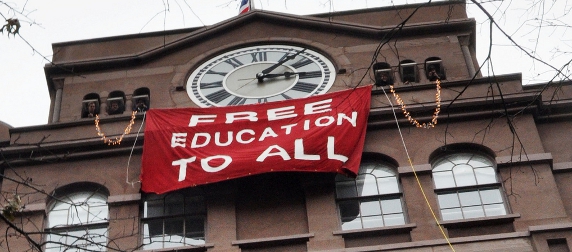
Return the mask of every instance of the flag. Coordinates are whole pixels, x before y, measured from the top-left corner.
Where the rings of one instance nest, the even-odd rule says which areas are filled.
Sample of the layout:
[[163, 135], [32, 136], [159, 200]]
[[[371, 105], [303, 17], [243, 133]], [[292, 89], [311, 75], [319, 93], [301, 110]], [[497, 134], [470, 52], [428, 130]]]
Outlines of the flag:
[[239, 15], [242, 14], [246, 13], [251, 10], [251, 4], [250, 0], [241, 0], [241, 2], [239, 10]]

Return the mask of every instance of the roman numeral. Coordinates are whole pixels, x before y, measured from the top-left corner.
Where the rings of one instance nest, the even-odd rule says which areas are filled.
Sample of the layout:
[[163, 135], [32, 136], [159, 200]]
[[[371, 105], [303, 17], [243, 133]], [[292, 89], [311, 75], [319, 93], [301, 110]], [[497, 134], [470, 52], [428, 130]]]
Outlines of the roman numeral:
[[310, 93], [314, 90], [315, 90], [318, 85], [316, 84], [302, 82], [298, 82], [295, 86], [292, 87], [292, 90], [301, 91], [301, 92]]
[[232, 95], [225, 90], [223, 89], [216, 92], [210, 94], [205, 97], [212, 102], [219, 103], [227, 98], [231, 96]]
[[303, 72], [299, 74], [299, 78], [301, 79], [314, 78], [318, 77], [322, 77], [322, 72], [320, 71], [314, 71], [310, 72]]
[[235, 68], [239, 67], [243, 65], [243, 63], [235, 58], [231, 58], [223, 61], [233, 66], [233, 68]]
[[306, 58], [302, 59], [290, 65], [295, 68], [299, 68], [307, 65], [313, 63], [311, 62], [314, 62], [309, 59]]
[[258, 98], [258, 103], [267, 103], [268, 102], [267, 98]]
[[242, 105], [246, 102], [246, 98], [239, 97], [235, 96], [228, 104], [229, 105]]
[[207, 74], [217, 74], [222, 76], [226, 76], [227, 73], [228, 75], [228, 72], [219, 72], [211, 70], [210, 70], [205, 73]]
[[267, 61], [267, 52], [254, 52], [256, 53], [251, 53], [252, 60], [251, 62]]
[[206, 83], [200, 83], [200, 88], [203, 89], [215, 88], [219, 88], [223, 86], [222, 83], [222, 81], [216, 81], [218, 82]]
[[283, 93], [280, 95], [285, 99], [287, 100], [292, 99], [292, 98], [287, 95]]

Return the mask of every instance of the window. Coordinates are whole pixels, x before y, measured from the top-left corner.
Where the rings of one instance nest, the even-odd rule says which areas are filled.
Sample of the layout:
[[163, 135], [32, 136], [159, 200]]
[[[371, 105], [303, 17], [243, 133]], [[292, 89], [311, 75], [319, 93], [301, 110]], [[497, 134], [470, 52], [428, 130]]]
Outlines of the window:
[[342, 225], [342, 230], [348, 230], [389, 226], [405, 224], [405, 215], [402, 200], [402, 195], [395, 169], [385, 163], [366, 161], [361, 163], [359, 173], [356, 179], [352, 179], [342, 175], [336, 176], [336, 193], [338, 206]]
[[497, 177], [495, 164], [492, 159], [486, 156], [474, 153], [459, 153], [445, 156], [440, 158], [433, 163], [433, 176], [442, 218], [444, 220], [453, 220], [506, 215], [507, 213], [503, 191]]
[[107, 111], [109, 115], [111, 115], [122, 114], [125, 110], [125, 96], [123, 92], [121, 91], [113, 91], [112, 93], [111, 91], [107, 99]]
[[393, 72], [390, 65], [387, 63], [383, 62], [379, 62], [373, 65], [373, 69], [375, 76], [375, 85], [378, 86], [384, 86], [391, 85], [394, 83], [393, 78]]
[[65, 251], [106, 251], [108, 219], [108, 214], [107, 195], [98, 192], [98, 190], [89, 190], [65, 194], [61, 197], [56, 195], [58, 199], [50, 206], [47, 217], [47, 223], [46, 252]]
[[95, 94], [96, 93], [92, 93], [84, 96], [82, 103], [82, 112], [81, 117], [84, 118], [92, 118], [96, 116], [96, 115], [100, 113], [100, 100], [99, 95]]
[[402, 81], [404, 83], [418, 82], [418, 72], [417, 65], [414, 61], [410, 60], [404, 60], [400, 62], [399, 68]]
[[177, 247], [188, 245], [198, 245], [205, 244], [205, 234], [206, 208], [202, 191], [198, 188], [191, 188], [162, 195], [158, 195], [152, 194], [146, 195], [143, 204], [142, 224], [143, 230], [143, 249], [153, 249]]
[[150, 100], [149, 96], [151, 91], [147, 88], [140, 88], [135, 90], [132, 96], [132, 111], [143, 112], [147, 111], [149, 108], [150, 104]]
[[446, 79], [446, 77], [443, 65], [441, 59], [437, 57], [431, 57], [425, 60], [425, 68], [426, 76], [429, 81], [436, 81], [437, 79], [444, 80]]

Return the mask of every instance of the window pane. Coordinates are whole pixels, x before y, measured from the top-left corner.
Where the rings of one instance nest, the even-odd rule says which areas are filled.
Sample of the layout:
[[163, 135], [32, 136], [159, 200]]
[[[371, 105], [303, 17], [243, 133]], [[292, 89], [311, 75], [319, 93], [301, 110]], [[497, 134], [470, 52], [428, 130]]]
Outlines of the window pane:
[[185, 221], [185, 227], [186, 233], [185, 237], [190, 238], [197, 240], [202, 240], [204, 243], [204, 218], [200, 217], [198, 218], [187, 218]]
[[[378, 195], [379, 194], [377, 186], [376, 179], [373, 175], [365, 175], [363, 179], [363, 182], [362, 180], [358, 180], [356, 181], [358, 185], [358, 194], [359, 196], [363, 196]], [[360, 178], [359, 176], [358, 179]]]
[[106, 206], [98, 206], [96, 207], [90, 207], [90, 212], [89, 219], [89, 223], [106, 221], [108, 216], [108, 207]]
[[170, 194], [165, 197], [165, 215], [176, 215], [183, 214], [184, 212], [184, 198], [182, 194], [177, 193], [175, 194]]
[[346, 230], [361, 229], [362, 227], [361, 223], [361, 219], [357, 218], [352, 219], [350, 220], [342, 218], [342, 230]]
[[69, 225], [76, 224], [87, 224], [88, 216], [87, 206], [72, 206], [70, 210], [69, 218], [68, 219], [68, 223]]
[[402, 207], [401, 199], [390, 199], [388, 200], [382, 200], [382, 210], [384, 215], [388, 214], [401, 213], [403, 212]]
[[451, 188], [456, 186], [454, 180], [452, 171], [446, 171], [444, 172], [434, 172], [433, 174], [433, 178], [435, 183], [435, 187], [438, 188]]
[[352, 218], [356, 218], [359, 214], [359, 205], [358, 201], [351, 200], [353, 201], [348, 201], [340, 202], [339, 205], [340, 213], [341, 217], [345, 219]]
[[465, 219], [472, 218], [484, 217], [484, 211], [482, 207], [483, 206], [474, 206], [472, 207], [463, 207], [462, 209]]
[[473, 166], [475, 168], [488, 167], [492, 167], [493, 164], [492, 161], [485, 157], [479, 155], [475, 155], [471, 158], [470, 165]]
[[463, 219], [463, 216], [460, 208], [454, 208], [450, 209], [442, 209], [441, 212], [443, 220], [452, 220]]
[[449, 160], [456, 165], [467, 164], [469, 160], [473, 157], [473, 154], [463, 153], [458, 153], [460, 154], [456, 154], [448, 156], [447, 159]]
[[447, 171], [451, 171], [453, 169], [454, 165], [454, 164], [449, 161], [450, 160], [444, 159], [443, 160], [438, 162], [435, 164], [434, 165], [435, 168], [432, 170], [435, 172]]
[[378, 200], [373, 200], [375, 201], [369, 201], [361, 202], [360, 206], [361, 210], [361, 215], [364, 216], [381, 215], [381, 211], [380, 204]]
[[68, 209], [64, 209], [62, 210], [54, 211], [50, 211], [48, 217], [49, 226], [50, 228], [63, 225], [67, 225], [68, 215]]
[[474, 169], [475, 174], [479, 185], [495, 183], [497, 182], [496, 173], [493, 167], [488, 167], [486, 168], [478, 168]]
[[404, 225], [405, 223], [405, 218], [403, 213], [398, 214], [384, 215], [385, 226]]
[[159, 200], [151, 200], [145, 201], [144, 206], [144, 218], [162, 216], [163, 214], [163, 200], [161, 199]]
[[466, 191], [464, 192], [459, 192], [459, 196], [461, 204], [461, 206], [474, 206], [481, 205], [481, 202], [478, 191]]
[[384, 226], [382, 216], [372, 216], [368, 217], [362, 217], [363, 224], [363, 228], [367, 228], [382, 227]]
[[166, 219], [164, 223], [165, 223], [164, 230], [165, 228], [165, 234], [168, 235], [175, 235], [182, 236], [184, 233], [184, 223], [182, 218], [172, 218], [170, 219]]
[[458, 165], [454, 167], [453, 172], [455, 179], [455, 180], [457, 187], [462, 186], [476, 185], [476, 182], [475, 177], [473, 173], [473, 169], [471, 166], [467, 165]]
[[438, 195], [438, 199], [439, 203], [441, 209], [450, 208], [460, 207], [460, 205], [457, 194], [456, 193], [452, 193], [450, 194], [442, 194]]
[[195, 196], [197, 197], [188, 197], [186, 198], [185, 207], [185, 214], [194, 214], [205, 213], [204, 197], [200, 196]]
[[144, 225], [144, 235], [145, 237], [149, 237], [162, 236], [163, 234], [163, 224], [162, 220], [148, 220]]
[[504, 204], [494, 204], [490, 205], [484, 205], [486, 216], [495, 216], [504, 215], [506, 214], [506, 210]]
[[503, 203], [503, 198], [502, 198], [500, 189], [490, 189], [488, 190], [482, 190], [481, 189], [480, 194], [482, 198], [483, 204], [502, 203]]
[[377, 181], [379, 189], [380, 194], [400, 193], [398, 192], [400, 192], [397, 179], [396, 177], [386, 177], [382, 178], [378, 178]]
[[336, 193], [338, 198], [340, 198], [357, 197], [357, 193], [355, 183], [354, 181], [344, 181], [340, 182], [336, 182]]

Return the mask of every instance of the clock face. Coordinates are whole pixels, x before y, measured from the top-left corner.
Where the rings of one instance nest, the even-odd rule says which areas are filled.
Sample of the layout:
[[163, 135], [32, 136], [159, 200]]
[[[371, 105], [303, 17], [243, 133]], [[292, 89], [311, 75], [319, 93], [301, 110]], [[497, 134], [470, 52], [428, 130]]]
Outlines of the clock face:
[[239, 105], [261, 103], [306, 97], [316, 94], [323, 94], [329, 90], [335, 79], [335, 69], [333, 64], [324, 56], [312, 50], [296, 46], [282, 45], [261, 45], [241, 48], [218, 55], [208, 60], [197, 68], [190, 76], [187, 82], [187, 93], [194, 102], [201, 107]]

